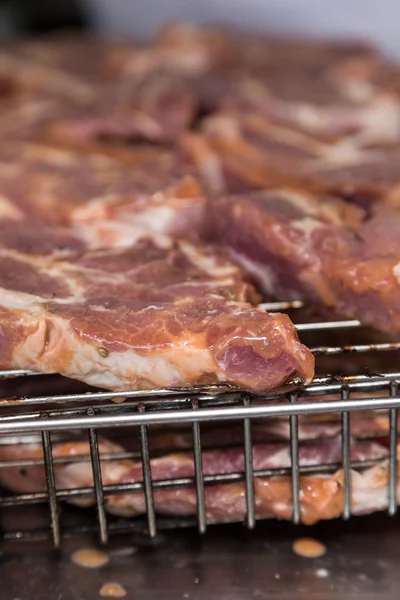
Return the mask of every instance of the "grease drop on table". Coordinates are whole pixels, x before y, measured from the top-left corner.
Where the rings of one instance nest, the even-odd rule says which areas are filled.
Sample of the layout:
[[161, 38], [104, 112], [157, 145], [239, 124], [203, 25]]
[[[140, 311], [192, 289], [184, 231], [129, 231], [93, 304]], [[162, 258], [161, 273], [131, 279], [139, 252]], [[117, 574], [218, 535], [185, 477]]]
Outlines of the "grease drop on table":
[[298, 555], [307, 558], [317, 558], [325, 555], [327, 550], [325, 545], [318, 541], [312, 538], [300, 538], [295, 540], [292, 547], [294, 552]]
[[119, 584], [120, 583], [114, 582], [104, 583], [99, 592], [101, 597], [105, 597], [120, 598], [125, 597], [127, 593], [124, 587]]
[[108, 555], [105, 553], [96, 549], [90, 548], [86, 548], [77, 551], [73, 553], [71, 558], [73, 562], [77, 565], [87, 568], [97, 568], [102, 566], [106, 564], [109, 560]]

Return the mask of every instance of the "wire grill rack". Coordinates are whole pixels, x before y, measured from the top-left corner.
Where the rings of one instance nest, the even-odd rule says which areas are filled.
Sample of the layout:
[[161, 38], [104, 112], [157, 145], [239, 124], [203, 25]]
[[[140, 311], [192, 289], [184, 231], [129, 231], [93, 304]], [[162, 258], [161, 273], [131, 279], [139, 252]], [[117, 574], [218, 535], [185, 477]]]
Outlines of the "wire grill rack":
[[[346, 375], [318, 375], [309, 386], [299, 387], [296, 380], [272, 394], [260, 398], [226, 386], [203, 386], [191, 389], [132, 391], [123, 393], [123, 403], [118, 403], [122, 394], [102, 391], [0, 399], [0, 444], [28, 443], [39, 439], [43, 449], [43, 458], [0, 461], [0, 469], [24, 469], [38, 466], [45, 469], [47, 490], [10, 495], [7, 491], [0, 498], [1, 511], [14, 507], [38, 504], [49, 505], [49, 528], [2, 531], [3, 540], [34, 539], [51, 536], [55, 547], [60, 547], [63, 536], [96, 530], [102, 543], [106, 543], [110, 534], [132, 531], [145, 532], [153, 538], [159, 529], [197, 524], [199, 532], [204, 533], [208, 525], [205, 500], [205, 486], [227, 482], [244, 481], [246, 496], [246, 526], [251, 529], [256, 522], [254, 478], [289, 474], [291, 478], [293, 523], [301, 522], [300, 477], [303, 473], [328, 473], [342, 467], [344, 480], [344, 496], [343, 519], [351, 517], [351, 469], [362, 469], [376, 464], [374, 460], [353, 462], [350, 456], [350, 416], [352, 412], [386, 410], [389, 417], [388, 444], [388, 513], [393, 516], [397, 510], [397, 446], [400, 372], [357, 372]], [[152, 481], [148, 432], [154, 426], [175, 426], [185, 424], [192, 429], [194, 476]], [[306, 415], [320, 415], [340, 412], [342, 460], [340, 464], [299, 465], [299, 417]], [[336, 335], [352, 329], [364, 329], [358, 320], [301, 322], [296, 325], [300, 335], [322, 336], [325, 343], [311, 346], [316, 357], [340, 356], [342, 362], [348, 356], [360, 358], [366, 355], [378, 355], [377, 365], [392, 366], [386, 357], [394, 354], [394, 366], [400, 342], [383, 340], [375, 343], [325, 344], [330, 334]], [[243, 423], [244, 472], [207, 475], [203, 470], [202, 423], [219, 425], [225, 422]], [[255, 470], [253, 464], [252, 423], [254, 419], [268, 419], [272, 417], [286, 417], [289, 422], [290, 468]], [[196, 488], [197, 518], [160, 518], [156, 516], [154, 494], [156, 490], [187, 488]], [[146, 505], [146, 518], [114, 519], [106, 515], [105, 496], [129, 493], [144, 493]], [[90, 460], [94, 486], [71, 489], [57, 489], [54, 466]], [[102, 462], [140, 458], [142, 466], [142, 481], [105, 485], [102, 481]], [[98, 431], [117, 431], [139, 432], [139, 450], [100, 455]], [[95, 498], [97, 522], [80, 525], [63, 523], [60, 502]], [[73, 431], [89, 440], [90, 456], [54, 457], [51, 445], [58, 439], [74, 439]], [[300, 314], [303, 308], [302, 302], [278, 302], [261, 304], [267, 311], [285, 310]], [[23, 377], [33, 377], [40, 384], [41, 374], [18, 370], [0, 371], [0, 380], [23, 381]]]

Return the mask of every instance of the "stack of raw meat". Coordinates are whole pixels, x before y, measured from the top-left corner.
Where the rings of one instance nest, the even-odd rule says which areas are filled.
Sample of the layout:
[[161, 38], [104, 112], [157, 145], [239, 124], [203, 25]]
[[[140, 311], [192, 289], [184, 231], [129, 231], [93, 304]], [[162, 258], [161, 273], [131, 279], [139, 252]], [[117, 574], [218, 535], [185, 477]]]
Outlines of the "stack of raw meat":
[[[306, 383], [312, 380], [315, 358], [300, 341], [288, 316], [256, 308], [263, 294], [280, 300], [303, 299], [320, 313], [355, 318], [385, 333], [400, 334], [400, 143], [400, 71], [367, 45], [285, 41], [175, 25], [144, 46], [124, 41], [70, 37], [15, 43], [0, 50], [0, 369], [19, 368], [60, 374], [110, 390], [161, 388], [223, 382], [260, 394], [297, 378]], [[353, 460], [383, 458], [379, 466], [353, 475], [353, 506], [355, 513], [378, 509], [386, 504], [387, 448], [378, 442], [353, 442]], [[304, 477], [300, 488], [304, 522], [338, 515], [344, 503], [341, 471], [332, 476]], [[289, 478], [256, 478], [257, 514], [287, 517], [292, 509]], [[240, 518], [246, 509], [243, 483], [208, 488], [206, 501], [208, 516], [214, 520]], [[299, 456], [302, 464], [340, 461], [337, 427], [322, 442], [312, 419]], [[255, 469], [285, 466], [289, 460], [287, 443], [274, 444], [268, 428], [261, 427], [253, 458]], [[156, 507], [160, 512], [186, 514], [196, 511], [194, 489], [157, 492]], [[210, 449], [204, 456], [205, 473], [243, 471], [243, 451]], [[194, 466], [189, 454], [166, 455], [153, 463], [154, 478], [191, 475]], [[91, 485], [90, 464], [57, 468], [58, 486]], [[43, 473], [31, 470], [23, 476], [6, 469], [0, 477], [13, 490], [41, 489]], [[104, 482], [126, 481], [141, 478], [140, 462], [103, 465]], [[142, 495], [110, 497], [108, 504], [111, 511], [132, 515], [144, 510]], [[41, 452], [39, 446], [1, 446], [2, 456], [33, 456]], [[57, 446], [55, 452], [61, 455], [77, 452], [77, 443]], [[116, 444], [103, 440], [102, 452], [120, 451]]]

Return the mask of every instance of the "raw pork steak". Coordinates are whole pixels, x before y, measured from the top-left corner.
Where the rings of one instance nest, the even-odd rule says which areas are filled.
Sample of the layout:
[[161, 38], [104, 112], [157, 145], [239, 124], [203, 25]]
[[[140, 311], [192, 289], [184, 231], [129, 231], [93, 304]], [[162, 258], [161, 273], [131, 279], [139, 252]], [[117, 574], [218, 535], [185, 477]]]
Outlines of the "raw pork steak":
[[399, 307], [400, 303], [400, 245], [399, 240], [400, 214], [383, 207], [368, 219], [361, 209], [339, 201], [330, 202], [302, 191], [283, 188], [239, 196], [228, 196], [210, 202], [205, 235], [209, 241], [215, 241], [228, 248], [235, 260], [244, 267], [267, 293], [281, 298], [294, 299], [303, 298], [321, 310], [329, 310], [361, 321], [387, 333], [400, 333]]
[[243, 280], [240, 270], [219, 253], [186, 244], [177, 245], [169, 250], [158, 249], [152, 242], [143, 240], [133, 247], [72, 255], [67, 260], [58, 259], [53, 255], [32, 256], [7, 249], [0, 251], [0, 368], [25, 368], [50, 373], [56, 372], [94, 385], [117, 390], [189, 386], [203, 381], [226, 382], [259, 392], [273, 388], [296, 376], [309, 381], [313, 374], [314, 360], [311, 354], [298, 340], [294, 327], [286, 315], [270, 315], [248, 304], [257, 298], [253, 288]]

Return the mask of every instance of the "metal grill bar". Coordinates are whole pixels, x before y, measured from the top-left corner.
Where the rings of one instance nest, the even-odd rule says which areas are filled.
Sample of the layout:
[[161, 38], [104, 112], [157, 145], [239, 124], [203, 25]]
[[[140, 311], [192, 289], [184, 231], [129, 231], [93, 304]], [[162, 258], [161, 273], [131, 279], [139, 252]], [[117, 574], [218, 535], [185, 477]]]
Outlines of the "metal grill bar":
[[[350, 414], [347, 412], [342, 412], [342, 457], [344, 476], [344, 501], [343, 518], [346, 520], [350, 518], [351, 512], [351, 475], [350, 466], [351, 462], [350, 455]], [[344, 402], [349, 401], [349, 391], [347, 387], [343, 387], [341, 395]]]
[[[25, 494], [20, 494], [13, 496], [0, 497], [0, 507], [42, 503], [48, 501], [48, 494], [44, 492], [34, 492]], [[113, 495], [130, 493], [134, 494], [145, 492], [144, 482], [128, 482], [130, 483], [103, 485], [104, 495]], [[56, 499], [65, 501], [94, 498], [95, 494], [94, 486], [80, 488], [56, 490]], [[190, 477], [152, 481], [152, 488], [156, 490], [177, 489], [195, 486], [195, 477]], [[204, 485], [219, 485], [225, 483], [242, 482], [246, 475], [242, 472], [213, 475], [204, 475]], [[300, 466], [300, 474], [326, 474], [333, 473], [341, 467], [342, 463], [334, 463], [330, 464], [320, 464]], [[254, 470], [254, 477], [291, 476], [291, 467]], [[352, 462], [350, 467], [361, 470], [381, 464], [382, 459], [370, 459], [370, 460]]]
[[[15, 468], [23, 468], [43, 465], [43, 460], [39, 458], [35, 459], [27, 459], [4, 461], [0, 461], [0, 469]], [[80, 454], [77, 455], [53, 458], [53, 465], [59, 465], [79, 463], [91, 463], [91, 456], [87, 454]], [[117, 452], [114, 454], [101, 454], [101, 463], [105, 462], [129, 459], [140, 460], [140, 452]], [[24, 443], [23, 441], [16, 443]]]
[[[245, 417], [244, 422], [244, 459], [245, 471], [246, 493], [246, 524], [249, 529], [254, 529], [256, 519], [255, 516], [255, 505], [254, 482], [253, 459], [252, 439], [251, 430], [251, 421]], [[245, 408], [250, 406], [251, 399], [248, 397], [243, 398], [243, 405]]]
[[42, 373], [40, 372], [27, 370], [17, 369], [8, 369], [6, 370], [0, 370], [0, 379], [6, 379], [11, 378], [11, 379], [19, 377], [31, 376], [42, 375]]
[[[397, 474], [398, 470], [397, 453], [398, 427], [398, 408], [392, 408], [389, 412], [390, 427], [389, 434], [389, 504], [388, 511], [389, 515], [395, 515], [397, 511]], [[394, 381], [391, 384], [390, 392], [392, 397], [395, 397], [398, 393], [398, 383]]]
[[[127, 399], [137, 400], [139, 398], [147, 410], [168, 409], [189, 406], [194, 395], [201, 404], [231, 404], [240, 402], [244, 394], [238, 390], [216, 385], [218, 386], [201, 386], [188, 389], [184, 388], [163, 390], [151, 390], [128, 392], [99, 392], [24, 398], [17, 402], [13, 399], [0, 399], [0, 406], [7, 406], [11, 407], [17, 404], [30, 405], [49, 405], [49, 403], [102, 402], [123, 396]], [[351, 385], [353, 391], [366, 390], [371, 392], [386, 388], [393, 379], [400, 379], [400, 372], [392, 372], [381, 375], [370, 374], [343, 376], [316, 376], [311, 384], [301, 390], [301, 397], [339, 393], [344, 384]], [[275, 400], [286, 397], [293, 381], [283, 388], [262, 396], [266, 400]], [[103, 404], [93, 407], [121, 413], [130, 404], [113, 404], [107, 405]], [[28, 416], [11, 414], [0, 416], [0, 423], [9, 420], [21, 420]], [[71, 414], [77, 414], [76, 410], [86, 413], [86, 408], [69, 410]], [[60, 408], [56, 411], [47, 411], [50, 414], [59, 414]], [[35, 414], [37, 419], [46, 411], [42, 411]], [[67, 414], [65, 409], [62, 414]], [[164, 391], [167, 392], [164, 398]], [[157, 401], [161, 396], [162, 400]], [[32, 413], [28, 418], [33, 417]]]
[[160, 425], [165, 424], [202, 422], [218, 420], [222, 421], [231, 420], [241, 420], [245, 418], [271, 417], [312, 414], [318, 414], [396, 408], [400, 407], [400, 396], [385, 398], [369, 398], [312, 402], [298, 402], [295, 406], [291, 404], [281, 404], [253, 405], [249, 407], [227, 407], [205, 408], [193, 414], [193, 410], [174, 410], [163, 412], [149, 412], [145, 414], [108, 414], [91, 416], [63, 417], [57, 417], [41, 421], [37, 418], [18, 421], [0, 421], [0, 434], [32, 432], [40, 432], [44, 430], [64, 430], [88, 428], [96, 428], [121, 427], [137, 425]]
[[[32, 541], [51, 538], [51, 530], [43, 529], [38, 530], [16, 531], [7, 531], [2, 534], [2, 539], [8, 541]], [[116, 523], [110, 523], [108, 527], [110, 534], [114, 535], [134, 533], [143, 533], [145, 530], [142, 519], [134, 520], [125, 519]], [[191, 527], [195, 526], [195, 522], [193, 518], [189, 517], [185, 518], [180, 518], [168, 517], [170, 518], [160, 519], [161, 530], [167, 530], [186, 527]], [[67, 537], [84, 534], [91, 534], [96, 532], [96, 525], [87, 524], [69, 527], [63, 531], [63, 537]]]
[[[0, 461], [0, 469], [5, 469], [26, 468], [39, 466], [43, 466], [43, 458], [27, 458], [25, 459]], [[140, 451], [132, 452], [101, 453], [101, 463], [110, 462], [114, 462], [124, 460], [130, 460], [139, 461], [141, 457]], [[53, 465], [59, 465], [91, 463], [91, 454], [75, 454], [72, 456], [68, 456], [53, 457]], [[372, 440], [382, 436], [382, 432], [379, 428], [364, 433], [358, 432], [356, 438], [358, 440]], [[32, 442], [21, 437], [16, 441], [9, 442], [11, 444], [28, 444]], [[160, 453], [164, 455], [167, 453], [172, 452], [177, 449], [165, 447], [159, 450], [156, 456]], [[206, 448], [209, 450], [225, 448], [226, 446], [217, 445]], [[396, 426], [396, 420], [392, 425], [393, 430]], [[244, 424], [251, 421], [245, 419]], [[275, 442], [278, 440], [274, 439], [271, 441]], [[391, 409], [392, 412], [398, 409]], [[251, 433], [249, 439], [251, 443]], [[236, 442], [234, 445], [237, 446]]]
[[360, 353], [377, 352], [396, 351], [400, 350], [400, 342], [393, 342], [389, 343], [366, 344], [360, 345], [332, 346], [323, 346], [310, 348], [311, 352], [316, 356], [325, 355], [335, 355], [347, 353]]
[[[140, 439], [142, 462], [142, 470], [143, 476], [146, 507], [148, 525], [148, 529], [150, 537], [155, 537], [157, 532], [154, 504], [153, 489], [148, 442], [147, 429], [146, 425], [140, 425]], [[138, 411], [143, 412], [144, 411], [144, 407], [140, 406]]]
[[[185, 405], [189, 405], [194, 395], [201, 403], [222, 403], [226, 405], [229, 399], [232, 403], [241, 401], [243, 394], [238, 390], [217, 385], [215, 386], [201, 386], [188, 389], [184, 388], [163, 390], [151, 390], [127, 392], [99, 392], [26, 398], [21, 399], [20, 403], [26, 406], [38, 404], [50, 405], [48, 403], [101, 402], [123, 396], [127, 399], [137, 400], [139, 398], [146, 409], [157, 409], [162, 407], [163, 410]], [[311, 384], [300, 391], [302, 396], [322, 395], [330, 393], [340, 392], [343, 384], [351, 385], [354, 390], [368, 389], [370, 392], [387, 387], [393, 379], [400, 379], [400, 372], [394, 372], [381, 375], [359, 375], [338, 377], [326, 376], [316, 376]], [[262, 397], [266, 400], [274, 400], [286, 397], [290, 383], [284, 388]], [[129, 404], [113, 404], [109, 405], [100, 405], [94, 408], [105, 408], [120, 412]], [[18, 403], [13, 399], [6, 399], [0, 400], [0, 406], [13, 406]], [[0, 417], [0, 422], [9, 419], [23, 419], [25, 415], [5, 415]], [[42, 411], [35, 416], [39, 417], [44, 411]], [[157, 402], [159, 397], [163, 397], [161, 401]], [[85, 413], [86, 408], [80, 410]]]
[[258, 306], [268, 312], [280, 311], [284, 311], [298, 309], [303, 308], [306, 304], [302, 301], [283, 301], [285, 302], [280, 302], [260, 303]]
[[[189, 395], [211, 393], [219, 393], [232, 391], [233, 387], [222, 385], [210, 385], [208, 386], [194, 386], [190, 388], [170, 388], [143, 390], [137, 390], [122, 392], [88, 392], [32, 398], [22, 398], [21, 403], [25, 404], [29, 403], [42, 402], [62, 403], [71, 402], [89, 402], [93, 399], [97, 401], [117, 399], [123, 397], [126, 399], [141, 399], [158, 397], [163, 398], [175, 397], [183, 395]], [[12, 405], [18, 404], [18, 399], [4, 399], [3, 404]], [[35, 375], [45, 375], [41, 373], [35, 373]], [[0, 380], [3, 374], [0, 370]]]
[[49, 431], [43, 431], [42, 436], [42, 441], [44, 457], [45, 472], [46, 476], [47, 494], [49, 504], [51, 521], [51, 527], [54, 546], [59, 549], [61, 540], [57, 497], [55, 483], [53, 462], [51, 440], [51, 435]]
[[[298, 424], [298, 416], [295, 414], [291, 414], [289, 418], [290, 420], [290, 444], [291, 466], [292, 501], [293, 507], [292, 519], [295, 524], [299, 523], [301, 519], [300, 498], [300, 485], [299, 462], [299, 447]], [[296, 405], [298, 397], [296, 393], [292, 393], [290, 396], [290, 401], [292, 405]]]
[[362, 326], [361, 322], [357, 320], [348, 320], [344, 321], [321, 322], [313, 323], [295, 324], [296, 329], [300, 332], [309, 331], [320, 331], [333, 330], [353, 328], [358, 328]]
[[107, 523], [104, 504], [104, 498], [101, 468], [97, 434], [94, 429], [89, 429], [89, 441], [93, 476], [96, 505], [99, 528], [99, 537], [101, 543], [106, 544], [108, 540], [107, 527]]
[[[204, 478], [203, 470], [202, 451], [200, 432], [200, 426], [198, 422], [193, 422], [193, 450], [196, 488], [197, 512], [197, 517], [198, 529], [200, 533], [204, 533], [207, 527], [205, 501]], [[193, 409], [198, 410], [198, 404], [195, 400], [193, 403]]]
[[[400, 378], [400, 373], [390, 373], [383, 375], [372, 374], [344, 377], [315, 377], [312, 383], [301, 391], [302, 397], [340, 393], [344, 385], [348, 385], [352, 392], [361, 391], [372, 393], [376, 391], [388, 389], [392, 380]], [[331, 382], [336, 380], [336, 384]]]

